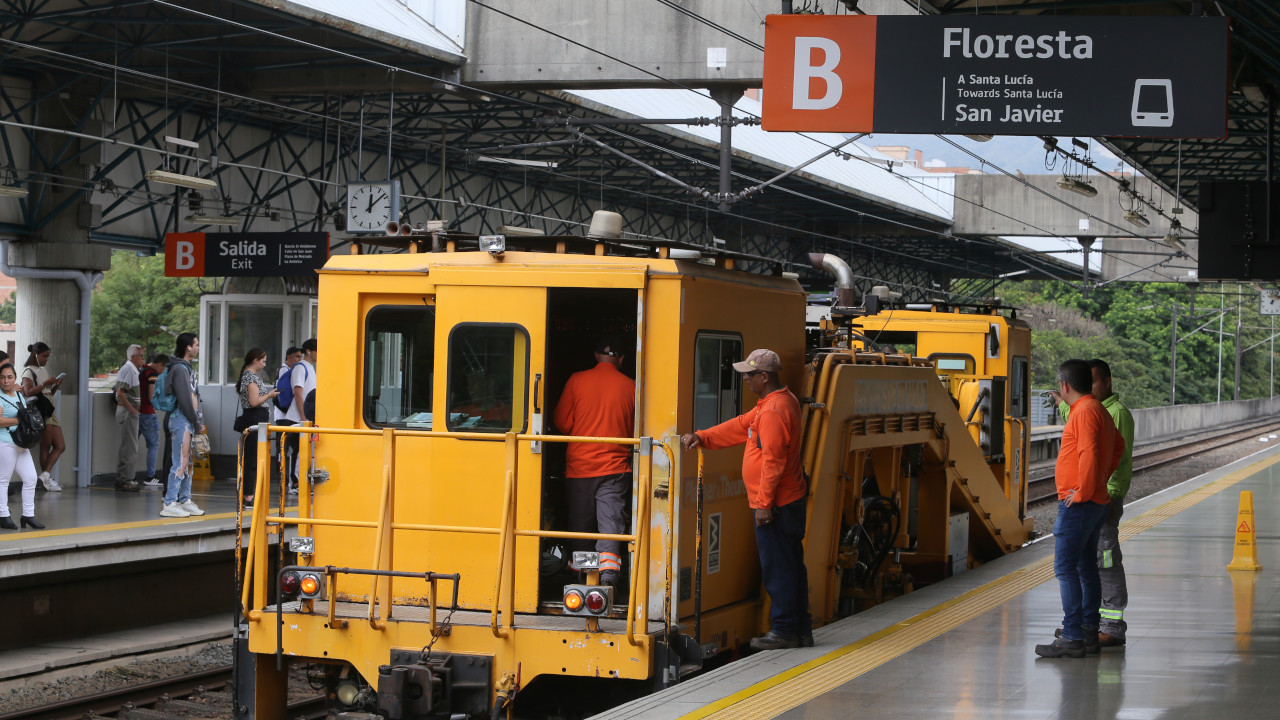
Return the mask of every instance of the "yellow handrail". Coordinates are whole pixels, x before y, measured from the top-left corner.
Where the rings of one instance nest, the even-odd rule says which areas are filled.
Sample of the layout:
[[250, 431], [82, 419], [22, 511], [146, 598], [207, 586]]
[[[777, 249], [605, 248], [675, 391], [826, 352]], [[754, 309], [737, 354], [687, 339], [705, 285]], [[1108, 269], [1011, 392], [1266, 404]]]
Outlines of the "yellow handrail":
[[[652, 480], [652, 445], [660, 446], [668, 456], [670, 477], [677, 478], [673, 451], [664, 443], [647, 438], [617, 438], [523, 434], [460, 433], [386, 428], [375, 430], [268, 425], [260, 434], [254, 493], [267, 497], [269, 445], [268, 432], [304, 434], [382, 437], [383, 441], [383, 480], [378, 519], [369, 521], [310, 518], [310, 502], [301, 499], [300, 516], [295, 518], [269, 514], [267, 501], [255, 504], [250, 527], [249, 556], [245, 560], [245, 585], [242, 596], [248, 620], [259, 620], [267, 601], [267, 577], [263, 567], [250, 584], [249, 579], [255, 568], [255, 556], [266, 551], [267, 524], [298, 526], [300, 534], [310, 535], [317, 526], [375, 529], [374, 569], [390, 569], [393, 556], [391, 531], [400, 530], [500, 535], [499, 556], [490, 623], [496, 636], [506, 636], [508, 628], [514, 627], [515, 537], [540, 537], [560, 539], [615, 540], [628, 543], [636, 556], [628, 602], [627, 633], [629, 642], [636, 645], [647, 632], [648, 569]], [[518, 446], [520, 442], [571, 442], [639, 446], [642, 458], [638, 471], [639, 498], [635, 532], [630, 535], [518, 529], [516, 523]], [[395, 442], [398, 436], [503, 442], [507, 445], [502, 520], [500, 528], [394, 522]], [[372, 628], [383, 629], [391, 615], [391, 578], [375, 576], [369, 599], [368, 618]], [[300, 473], [300, 493], [309, 496], [310, 477]], [[381, 613], [375, 612], [380, 598], [385, 598]], [[673, 553], [668, 537], [667, 556]], [[252, 583], [254, 602], [249, 603]], [[638, 617], [643, 627], [635, 628]], [[673, 521], [668, 517], [668, 532]]]

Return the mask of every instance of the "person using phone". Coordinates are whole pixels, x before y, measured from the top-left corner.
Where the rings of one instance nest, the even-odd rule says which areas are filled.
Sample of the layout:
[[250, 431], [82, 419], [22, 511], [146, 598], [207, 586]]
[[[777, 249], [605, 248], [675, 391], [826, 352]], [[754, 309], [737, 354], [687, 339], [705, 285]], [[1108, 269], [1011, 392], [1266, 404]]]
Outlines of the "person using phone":
[[270, 421], [269, 406], [280, 392], [261, 378], [260, 374], [266, 366], [267, 354], [262, 348], [251, 348], [245, 356], [240, 377], [236, 387], [240, 404], [240, 413], [233, 428], [241, 437], [243, 462], [242, 467], [243, 494], [245, 507], [251, 507], [255, 499], [256, 475], [258, 443], [256, 434], [243, 432], [261, 423]]
[[29, 356], [25, 363], [21, 378], [23, 394], [28, 398], [42, 396], [48, 404], [48, 413], [45, 419], [45, 430], [39, 446], [40, 467], [42, 471], [39, 476], [40, 483], [50, 492], [61, 492], [61, 486], [53, 475], [56, 463], [65, 450], [65, 440], [56, 413], [52, 411], [54, 396], [60, 388], [66, 373], [53, 378], [46, 367], [52, 352], [47, 344], [38, 341], [28, 346]]

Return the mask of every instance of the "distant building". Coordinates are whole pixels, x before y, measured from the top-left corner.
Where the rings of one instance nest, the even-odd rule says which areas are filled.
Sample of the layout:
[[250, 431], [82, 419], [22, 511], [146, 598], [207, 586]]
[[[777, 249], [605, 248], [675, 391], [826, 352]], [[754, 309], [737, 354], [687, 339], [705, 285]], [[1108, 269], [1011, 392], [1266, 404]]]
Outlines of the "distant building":
[[940, 160], [923, 161], [923, 151], [905, 146], [875, 146], [875, 150], [899, 161], [904, 165], [920, 169], [931, 173], [963, 175], [968, 174], [981, 174], [981, 170], [960, 166], [947, 166]]

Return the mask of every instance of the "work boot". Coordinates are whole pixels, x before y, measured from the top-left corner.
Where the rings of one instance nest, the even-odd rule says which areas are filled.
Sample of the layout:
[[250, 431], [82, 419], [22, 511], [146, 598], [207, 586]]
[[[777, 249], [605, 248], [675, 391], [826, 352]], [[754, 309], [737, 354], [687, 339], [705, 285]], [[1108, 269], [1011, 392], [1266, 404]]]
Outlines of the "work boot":
[[803, 648], [809, 648], [814, 647], [815, 644], [813, 635], [811, 632], [802, 635], [799, 640], [799, 646]]
[[1049, 644], [1036, 645], [1034, 651], [1038, 656], [1048, 658], [1068, 657], [1077, 658], [1083, 658], [1087, 655], [1083, 640], [1071, 640], [1059, 637]]
[[1124, 637], [1111, 635], [1107, 633], [1099, 633], [1098, 638], [1098, 645], [1101, 647], [1112, 647], [1123, 646], [1127, 643]]
[[[1083, 642], [1087, 654], [1096, 654], [1100, 653], [1100, 647], [1099, 634], [1097, 630], [1092, 628], [1082, 626], [1082, 632], [1084, 636]], [[1056, 628], [1054, 634], [1055, 638], [1061, 638], [1062, 628]]]
[[784, 637], [776, 634], [771, 630], [764, 635], [754, 638], [750, 642], [750, 646], [756, 650], [766, 650], [795, 648], [800, 646], [800, 640], [794, 637], [790, 638]]
[[134, 480], [124, 481], [117, 480], [114, 487], [116, 491], [125, 492], [139, 492], [139, 486]]

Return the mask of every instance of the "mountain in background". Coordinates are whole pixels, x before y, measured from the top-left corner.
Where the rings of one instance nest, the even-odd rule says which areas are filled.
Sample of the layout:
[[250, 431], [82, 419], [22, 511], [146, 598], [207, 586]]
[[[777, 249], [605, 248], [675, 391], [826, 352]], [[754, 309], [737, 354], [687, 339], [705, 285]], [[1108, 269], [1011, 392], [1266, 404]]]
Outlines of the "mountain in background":
[[[987, 142], [978, 142], [963, 136], [946, 136], [956, 144], [992, 164], [1010, 172], [1021, 172], [1028, 175], [1054, 174], [1062, 167], [1060, 155], [1053, 170], [1046, 168], [1044, 142], [1036, 137], [998, 136]], [[981, 161], [935, 135], [922, 135], [875, 133], [858, 142], [873, 146], [905, 146], [922, 151], [924, 163], [954, 167], [968, 167], [975, 170], [983, 169]], [[1121, 164], [1117, 157], [1098, 143], [1089, 139], [1081, 138], [1090, 143], [1093, 161], [1104, 170], [1115, 170]], [[1071, 138], [1059, 138], [1059, 146], [1071, 148]], [[989, 167], [984, 172], [995, 173], [999, 171]]]

